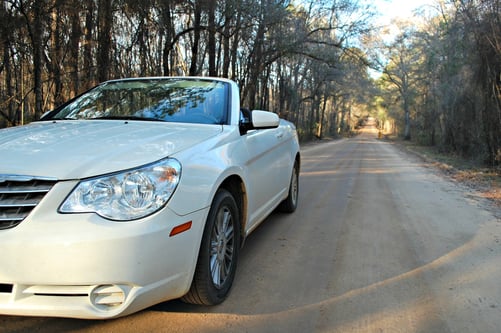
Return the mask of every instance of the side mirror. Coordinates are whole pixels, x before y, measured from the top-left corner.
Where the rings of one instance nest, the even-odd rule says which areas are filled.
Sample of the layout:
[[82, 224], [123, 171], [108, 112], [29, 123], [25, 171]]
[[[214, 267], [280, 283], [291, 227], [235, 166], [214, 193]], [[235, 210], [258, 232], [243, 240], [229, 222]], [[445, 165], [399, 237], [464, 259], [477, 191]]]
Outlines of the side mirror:
[[277, 114], [267, 111], [257, 110], [253, 110], [251, 114], [251, 119], [252, 125], [254, 129], [258, 129], [275, 128], [279, 126], [279, 117]]
[[246, 109], [242, 109], [241, 115], [240, 126], [240, 132], [242, 136], [251, 130], [275, 128], [279, 126], [280, 120], [277, 114], [268, 111], [258, 110], [254, 110], [250, 112]]

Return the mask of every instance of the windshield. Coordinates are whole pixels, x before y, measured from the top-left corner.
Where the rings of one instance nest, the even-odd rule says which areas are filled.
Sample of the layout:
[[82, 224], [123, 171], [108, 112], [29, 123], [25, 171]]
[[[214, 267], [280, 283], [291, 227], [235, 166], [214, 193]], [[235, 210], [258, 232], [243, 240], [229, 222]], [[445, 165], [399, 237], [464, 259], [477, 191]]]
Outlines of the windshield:
[[226, 83], [218, 81], [194, 79], [167, 78], [165, 79], [145, 79], [114, 81], [106, 82], [87, 92], [50, 114], [46, 119], [115, 119], [138, 120], [153, 120], [173, 122], [212, 124], [225, 124], [227, 120], [227, 105], [228, 95]]

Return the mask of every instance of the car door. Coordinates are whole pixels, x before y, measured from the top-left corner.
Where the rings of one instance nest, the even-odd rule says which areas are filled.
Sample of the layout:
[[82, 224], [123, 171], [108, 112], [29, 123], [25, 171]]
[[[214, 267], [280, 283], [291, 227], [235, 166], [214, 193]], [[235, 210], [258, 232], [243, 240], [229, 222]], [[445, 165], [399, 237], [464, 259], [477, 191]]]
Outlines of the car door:
[[249, 230], [253, 229], [257, 223], [261, 222], [282, 200], [287, 191], [290, 177], [290, 154], [286, 141], [288, 140], [286, 131], [281, 127], [276, 128], [251, 130], [243, 136], [243, 140], [248, 156], [246, 168], [247, 176], [249, 219], [247, 226]]

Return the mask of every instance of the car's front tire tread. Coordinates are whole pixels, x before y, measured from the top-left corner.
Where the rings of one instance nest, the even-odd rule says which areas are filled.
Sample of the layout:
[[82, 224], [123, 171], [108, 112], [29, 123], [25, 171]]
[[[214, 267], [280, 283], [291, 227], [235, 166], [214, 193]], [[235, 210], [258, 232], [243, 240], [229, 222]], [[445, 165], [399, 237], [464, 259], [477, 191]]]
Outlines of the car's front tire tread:
[[[234, 198], [230, 192], [224, 189], [219, 189], [215, 196], [209, 212], [199, 252], [196, 269], [190, 289], [187, 294], [182, 297], [181, 300], [188, 303], [203, 305], [215, 305], [224, 301], [228, 295], [234, 279], [237, 264], [240, 245], [240, 223], [238, 207]], [[219, 258], [225, 264], [226, 260], [214, 254], [214, 251], [218, 252], [223, 252], [225, 258], [231, 257], [228, 269], [223, 269], [222, 274], [226, 276], [218, 287], [216, 286], [215, 279], [222, 279], [214, 276], [211, 270], [211, 261], [213, 266], [220, 263]], [[224, 236], [219, 232], [224, 229]], [[223, 267], [217, 265], [215, 269]]]

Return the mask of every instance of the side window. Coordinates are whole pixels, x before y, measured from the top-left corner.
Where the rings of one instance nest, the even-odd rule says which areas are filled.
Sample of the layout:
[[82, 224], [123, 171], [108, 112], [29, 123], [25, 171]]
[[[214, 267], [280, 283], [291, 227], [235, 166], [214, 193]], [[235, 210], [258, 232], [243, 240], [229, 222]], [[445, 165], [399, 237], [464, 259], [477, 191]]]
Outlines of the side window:
[[251, 111], [245, 108], [241, 108], [240, 113], [240, 119], [239, 124], [240, 132], [241, 136], [246, 134], [248, 130], [252, 128], [251, 119]]
[[250, 124], [251, 120], [251, 113], [248, 109], [244, 108], [243, 107], [240, 111], [240, 123], [243, 124]]

